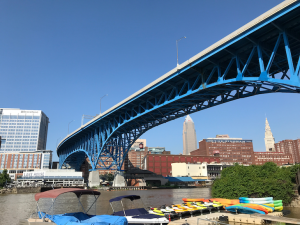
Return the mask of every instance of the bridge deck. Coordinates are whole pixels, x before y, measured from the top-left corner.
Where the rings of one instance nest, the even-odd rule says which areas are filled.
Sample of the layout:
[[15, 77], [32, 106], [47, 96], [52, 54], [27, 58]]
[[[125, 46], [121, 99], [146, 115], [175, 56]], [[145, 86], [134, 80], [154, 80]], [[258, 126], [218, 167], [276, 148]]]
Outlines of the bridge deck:
[[189, 114], [234, 100], [260, 94], [281, 92], [286, 93], [300, 93], [300, 81], [299, 77], [300, 65], [300, 0], [286, 0], [280, 4], [219, 41], [135, 93], [76, 130], [62, 140], [59, 144], [57, 150], [61, 163], [77, 149], [76, 155], [69, 159], [69, 163], [87, 154], [93, 162], [93, 170], [101, 154], [111, 157], [115, 156], [120, 158], [114, 160], [119, 162], [121, 167], [123, 159], [134, 140], [148, 130], [158, 125]]

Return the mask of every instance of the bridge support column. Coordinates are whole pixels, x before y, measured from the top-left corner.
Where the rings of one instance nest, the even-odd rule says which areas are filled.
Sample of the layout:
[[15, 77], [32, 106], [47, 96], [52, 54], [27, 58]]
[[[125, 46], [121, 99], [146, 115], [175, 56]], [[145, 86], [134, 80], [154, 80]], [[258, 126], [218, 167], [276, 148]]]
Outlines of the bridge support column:
[[124, 172], [120, 171], [116, 171], [113, 183], [114, 188], [115, 187], [123, 187], [127, 186], [124, 176]]
[[89, 177], [88, 182], [89, 182], [88, 184], [90, 188], [93, 187], [99, 186], [100, 184], [99, 172], [96, 170], [97, 171], [93, 171], [89, 172]]

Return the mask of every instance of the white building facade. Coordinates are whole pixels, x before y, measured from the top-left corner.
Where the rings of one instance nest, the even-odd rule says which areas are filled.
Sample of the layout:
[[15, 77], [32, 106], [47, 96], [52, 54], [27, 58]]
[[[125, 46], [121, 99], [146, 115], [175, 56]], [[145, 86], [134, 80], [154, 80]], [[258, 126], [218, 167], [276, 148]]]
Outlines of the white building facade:
[[172, 177], [205, 177], [213, 179], [219, 177], [220, 177], [221, 171], [226, 168], [233, 165], [222, 164], [218, 163], [211, 163], [209, 164], [205, 162], [201, 163], [190, 163], [192, 164], [186, 163], [173, 163], [171, 164], [172, 168]]
[[84, 180], [82, 176], [82, 172], [76, 172], [75, 169], [40, 169], [42, 170], [37, 170], [28, 172], [24, 172], [22, 177], [17, 179], [18, 182], [20, 186], [32, 185], [32, 183], [35, 183], [35, 186], [39, 184], [45, 186], [50, 185], [62, 187], [75, 187], [84, 186]]
[[190, 152], [196, 150], [197, 148], [197, 143], [196, 132], [193, 120], [191, 118], [189, 115], [187, 115], [183, 124], [183, 155], [189, 155]]

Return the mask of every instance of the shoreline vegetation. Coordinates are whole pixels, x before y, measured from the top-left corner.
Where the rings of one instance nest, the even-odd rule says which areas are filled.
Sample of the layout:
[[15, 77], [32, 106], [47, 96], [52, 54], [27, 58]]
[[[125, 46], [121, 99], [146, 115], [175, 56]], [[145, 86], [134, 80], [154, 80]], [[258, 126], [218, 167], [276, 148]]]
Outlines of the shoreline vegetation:
[[258, 165], [244, 166], [236, 164], [223, 170], [221, 173], [221, 178], [216, 179], [212, 185], [212, 194], [213, 198], [218, 198], [237, 199], [241, 197], [261, 198], [262, 197], [272, 197], [276, 200], [282, 200], [285, 205], [291, 203], [298, 195], [298, 189], [299, 182], [297, 177], [299, 176], [300, 165], [292, 165], [288, 167], [278, 167], [274, 162], [268, 162], [263, 165]]

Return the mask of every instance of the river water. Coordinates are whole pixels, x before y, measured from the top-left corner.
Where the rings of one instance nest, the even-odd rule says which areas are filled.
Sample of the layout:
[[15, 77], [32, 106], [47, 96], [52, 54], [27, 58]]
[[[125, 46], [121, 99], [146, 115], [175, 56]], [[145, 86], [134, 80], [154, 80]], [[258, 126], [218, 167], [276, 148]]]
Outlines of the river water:
[[[97, 201], [96, 207], [92, 207], [89, 213], [92, 214], [110, 214], [113, 212], [109, 203], [109, 199], [123, 195], [129, 195], [133, 194], [141, 196], [142, 200], [137, 207], [142, 206], [142, 204], [147, 207], [158, 207], [164, 204], [170, 205], [171, 204], [182, 203], [182, 198], [211, 198], [211, 193], [209, 188], [193, 188], [191, 189], [166, 189], [150, 190], [128, 191], [101, 191], [101, 194]], [[28, 218], [37, 209], [36, 202], [34, 199], [34, 194], [11, 194], [7, 195], [0, 195], [0, 225], [18, 225], [20, 219]], [[61, 213], [65, 213], [69, 212], [82, 211], [81, 205], [78, 202], [76, 196], [72, 193], [60, 195], [56, 200], [53, 214]], [[48, 211], [51, 204], [51, 199], [41, 199], [39, 203], [40, 210], [44, 211]], [[82, 196], [81, 201], [84, 208], [88, 208], [94, 200], [94, 196]], [[299, 208], [288, 208], [292, 211], [289, 217], [300, 218], [299, 212]], [[117, 204], [113, 204], [116, 211], [121, 210], [121, 206]], [[131, 204], [131, 203], [124, 201], [124, 205]], [[51, 208], [50, 212], [52, 212]]]

